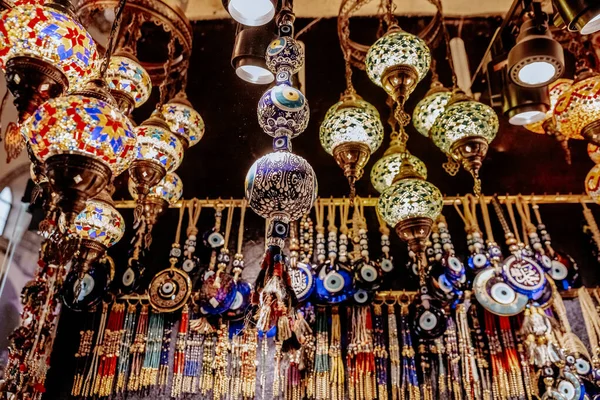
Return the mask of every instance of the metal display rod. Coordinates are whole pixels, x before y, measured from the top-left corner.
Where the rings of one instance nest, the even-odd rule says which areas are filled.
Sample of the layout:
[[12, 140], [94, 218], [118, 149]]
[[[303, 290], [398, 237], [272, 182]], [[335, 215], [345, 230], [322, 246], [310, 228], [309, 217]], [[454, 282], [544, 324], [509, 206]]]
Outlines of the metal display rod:
[[[500, 203], [504, 203], [508, 200], [514, 202], [519, 198], [526, 202], [534, 202], [538, 204], [566, 204], [595, 203], [589, 196], [582, 194], [558, 194], [552, 195], [546, 194], [540, 195], [532, 194], [530, 195], [498, 195], [497, 197]], [[241, 199], [200, 199], [199, 202], [204, 207], [214, 207], [219, 204], [228, 207], [240, 207], [245, 200]], [[349, 205], [351, 201], [347, 198], [319, 198], [316, 203], [326, 205]], [[375, 207], [379, 198], [369, 196], [365, 198], [355, 197], [355, 204], [359, 203], [366, 207]], [[123, 209], [136, 207], [135, 201], [131, 200], [120, 200], [115, 202], [115, 207]], [[459, 196], [446, 196], [444, 199], [444, 205], [448, 206], [453, 205], [462, 198]], [[180, 200], [170, 208], [180, 208], [185, 200]], [[483, 196], [486, 203], [490, 203], [493, 196]]]

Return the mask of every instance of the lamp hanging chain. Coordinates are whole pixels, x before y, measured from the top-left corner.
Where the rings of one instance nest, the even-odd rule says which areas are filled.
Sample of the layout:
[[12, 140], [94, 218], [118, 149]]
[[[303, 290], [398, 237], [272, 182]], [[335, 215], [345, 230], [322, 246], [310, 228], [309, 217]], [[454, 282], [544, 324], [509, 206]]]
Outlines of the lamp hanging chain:
[[344, 95], [354, 95], [356, 92], [352, 83], [352, 69], [351, 67], [352, 51], [351, 47], [349, 43], [350, 39], [350, 21], [351, 14], [369, 2], [371, 0], [355, 0], [351, 1], [343, 1], [340, 6], [337, 23], [338, 35], [342, 52], [344, 57], [345, 65], [346, 91], [345, 89]]
[[450, 38], [449, 33], [447, 27], [446, 20], [442, 5], [441, 0], [430, 0], [438, 9], [441, 15], [441, 22], [444, 39], [445, 44], [446, 48], [446, 59], [449, 65], [452, 77], [452, 89], [455, 90], [458, 88], [457, 78], [451, 52], [450, 45]]
[[167, 93], [167, 88], [170, 72], [171, 66], [173, 61], [175, 49], [175, 35], [171, 33], [170, 39], [168, 45], [168, 55], [163, 67], [164, 74], [164, 78], [159, 87], [160, 99], [156, 106], [156, 110], [160, 110], [166, 101]]
[[395, 8], [396, 8], [393, 0], [381, 0], [383, 1], [381, 2], [386, 1], [384, 18], [384, 22], [386, 23], [388, 31], [392, 26], [397, 26], [398, 24], [397, 19], [396, 19], [394, 14]]
[[117, 39], [118, 30], [121, 22], [123, 12], [126, 6], [127, 0], [120, 0], [115, 12], [115, 19], [112, 25], [109, 37], [109, 41], [108, 44], [103, 61], [100, 68], [99, 74], [101, 79], [104, 79], [109, 65], [110, 60], [112, 56]]

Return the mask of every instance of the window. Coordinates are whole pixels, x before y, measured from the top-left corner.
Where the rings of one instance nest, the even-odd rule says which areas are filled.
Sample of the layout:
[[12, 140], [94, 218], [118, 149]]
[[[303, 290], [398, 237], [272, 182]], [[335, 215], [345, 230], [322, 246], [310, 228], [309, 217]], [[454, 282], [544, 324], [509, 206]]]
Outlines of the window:
[[0, 235], [4, 235], [4, 232], [12, 206], [12, 192], [9, 187], [5, 187], [0, 193]]

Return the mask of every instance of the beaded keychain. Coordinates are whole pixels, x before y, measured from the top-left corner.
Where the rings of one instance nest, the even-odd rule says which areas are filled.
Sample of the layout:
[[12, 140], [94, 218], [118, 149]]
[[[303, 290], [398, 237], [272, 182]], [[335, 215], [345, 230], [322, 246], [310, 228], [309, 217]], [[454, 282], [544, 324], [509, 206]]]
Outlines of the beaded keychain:
[[355, 257], [355, 261], [353, 266], [354, 272], [354, 282], [358, 289], [354, 295], [354, 299], [357, 304], [363, 305], [371, 300], [371, 294], [374, 290], [378, 289], [381, 283], [381, 272], [378, 264], [377, 264], [370, 259], [367, 231], [367, 224], [364, 212], [364, 205], [358, 198], [355, 207], [355, 217], [353, 220], [353, 241], [358, 248], [359, 252]]
[[388, 400], [388, 390], [387, 386], [388, 378], [388, 354], [384, 334], [384, 320], [382, 314], [382, 304], [373, 304], [373, 334], [374, 352], [376, 368], [377, 396], [378, 400]]
[[344, 400], [344, 386], [345, 382], [344, 369], [344, 364], [342, 354], [341, 331], [341, 325], [339, 311], [339, 307], [335, 306], [331, 308], [331, 342], [329, 348], [330, 384], [331, 389], [329, 399], [334, 400]]
[[329, 397], [329, 375], [330, 371], [329, 360], [329, 353], [328, 324], [326, 307], [317, 307], [316, 328], [316, 355], [315, 359], [316, 387], [315, 397], [317, 400], [328, 399]]
[[244, 199], [240, 208], [241, 212], [236, 246], [237, 246], [232, 265], [233, 281], [235, 285], [235, 299], [227, 311], [223, 314], [223, 318], [234, 321], [238, 321], [244, 319], [250, 308], [251, 304], [252, 286], [247, 282], [241, 278], [244, 267], [243, 242], [245, 216], [247, 204], [247, 200]]
[[466, 240], [469, 252], [469, 256], [467, 264], [471, 271], [476, 272], [490, 266], [489, 258], [485, 251], [485, 245], [482, 232], [481, 232], [477, 218], [477, 200], [473, 195], [469, 194], [459, 200], [462, 204], [462, 213], [457, 201], [454, 203], [454, 207], [464, 223], [465, 231], [467, 235]]
[[400, 339], [398, 332], [395, 310], [396, 300], [392, 303], [384, 302], [387, 306], [388, 326], [387, 324], [388, 332], [388, 342], [389, 350], [390, 372], [391, 394], [392, 400], [398, 400], [402, 398], [400, 390], [401, 380], [400, 353]]
[[126, 380], [129, 374], [130, 358], [130, 349], [133, 343], [137, 317], [137, 309], [136, 305], [127, 303], [127, 311], [124, 324], [124, 331], [121, 338], [116, 376], [117, 376], [116, 383], [115, 394], [119, 395], [124, 393], [126, 388]]
[[386, 223], [381, 216], [377, 207], [375, 207], [378, 220], [379, 224], [379, 231], [381, 235], [381, 257], [379, 261], [379, 265], [381, 269], [385, 273], [390, 273], [394, 268], [393, 258], [390, 253], [390, 230]]
[[313, 222], [309, 214], [305, 214], [302, 218], [300, 222], [300, 232], [299, 236], [300, 252], [300, 261], [306, 264], [311, 264], [314, 246], [313, 248], [314, 241], [313, 236], [314, 233], [313, 228]]
[[547, 255], [543, 246], [536, 227], [532, 222], [531, 217], [531, 211], [528, 203], [525, 203], [519, 195], [516, 201], [516, 208], [521, 218], [522, 226], [524, 231], [523, 235], [526, 240], [526, 254], [529, 255], [533, 254], [539, 265], [543, 267], [545, 271], [550, 271], [552, 268], [552, 262], [549, 256]]
[[[184, 250], [183, 255], [184, 259], [181, 267], [185, 272], [189, 274], [197, 270], [200, 264], [199, 259], [195, 255], [198, 231], [197, 225], [202, 209], [202, 205], [195, 199], [193, 199], [183, 204], [180, 210], [180, 220], [181, 220], [183, 211], [185, 210], [184, 205], [187, 205], [188, 215], [188, 225], [186, 231], [186, 239], [184, 243]], [[180, 258], [181, 254], [180, 250], [173, 256]]]
[[173, 361], [173, 374], [171, 388], [171, 397], [175, 398], [179, 398], [182, 392], [183, 375], [185, 363], [185, 348], [187, 336], [189, 316], [188, 312], [189, 312], [187, 303], [185, 304], [182, 309], [179, 323], [177, 336], [175, 346], [175, 351]]

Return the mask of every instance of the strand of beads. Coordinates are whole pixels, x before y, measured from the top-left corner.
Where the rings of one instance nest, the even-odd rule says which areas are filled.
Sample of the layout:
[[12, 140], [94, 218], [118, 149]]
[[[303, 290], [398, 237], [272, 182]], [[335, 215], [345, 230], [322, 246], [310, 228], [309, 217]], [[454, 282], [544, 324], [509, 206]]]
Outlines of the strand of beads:
[[392, 400], [397, 400], [401, 398], [401, 394], [400, 390], [401, 380], [400, 355], [400, 338], [398, 334], [398, 330], [394, 304], [388, 304], [388, 338], [389, 348], [390, 370], [390, 377]]
[[329, 353], [327, 318], [327, 312], [325, 308], [319, 307], [317, 311], [316, 330], [316, 357], [315, 362], [316, 384], [316, 393], [315, 397], [317, 400], [328, 399], [329, 373], [330, 368], [328, 355]]
[[178, 330], [173, 363], [173, 375], [171, 387], [171, 397], [178, 398], [181, 396], [182, 390], [183, 377], [185, 360], [185, 350], [189, 318], [189, 311], [186, 303], [182, 309]]
[[115, 393], [119, 395], [123, 394], [126, 389], [126, 381], [129, 373], [130, 357], [130, 350], [134, 337], [134, 331], [136, 323], [137, 307], [130, 303], [127, 307], [127, 312], [124, 325], [124, 333], [121, 338], [119, 353], [117, 372], [117, 379]]
[[374, 351], [376, 367], [377, 387], [378, 399], [383, 400], [388, 400], [388, 394], [387, 385], [388, 377], [388, 372], [387, 368], [388, 362], [388, 353], [385, 342], [384, 333], [384, 327], [381, 304], [374, 304], [373, 309], [373, 333]]
[[331, 308], [331, 343], [329, 349], [330, 375], [330, 400], [344, 400], [344, 366], [342, 358], [341, 335], [341, 325], [340, 321], [339, 310], [337, 306]]
[[338, 250], [337, 241], [338, 243], [338, 232], [337, 228], [335, 224], [336, 216], [336, 209], [335, 205], [331, 204], [328, 207], [328, 224], [327, 231], [328, 229], [327, 246], [327, 257], [330, 261], [333, 266], [337, 258]]
[[317, 223], [316, 228], [316, 249], [317, 263], [320, 265], [324, 263], [327, 258], [326, 241], [325, 235], [324, 218], [324, 206], [322, 203], [318, 203], [315, 207], [315, 214]]
[[314, 231], [313, 226], [313, 222], [311, 218], [307, 213], [302, 218], [300, 222], [300, 231], [299, 238], [300, 250], [300, 254], [299, 260], [304, 263], [309, 264], [312, 259], [314, 239], [313, 237]]
[[340, 205], [340, 224], [339, 247], [339, 261], [344, 264], [348, 262], [348, 247], [349, 243], [348, 236], [348, 228], [347, 224], [349, 212], [349, 206], [344, 204]]
[[171, 338], [173, 330], [174, 322], [174, 318], [170, 315], [166, 315], [163, 333], [161, 344], [160, 356], [159, 377], [158, 379], [159, 393], [163, 395], [166, 391], [169, 375], [169, 359], [172, 339]]

